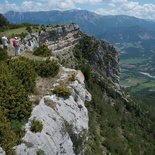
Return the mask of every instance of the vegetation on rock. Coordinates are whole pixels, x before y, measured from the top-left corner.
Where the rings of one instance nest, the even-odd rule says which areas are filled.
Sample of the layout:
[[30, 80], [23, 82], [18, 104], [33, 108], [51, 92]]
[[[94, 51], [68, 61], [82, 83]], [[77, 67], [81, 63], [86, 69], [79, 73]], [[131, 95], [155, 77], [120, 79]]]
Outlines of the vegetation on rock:
[[5, 63], [1, 63], [0, 66], [0, 100], [1, 106], [7, 109], [7, 117], [10, 119], [25, 119], [29, 117], [31, 112], [31, 103], [28, 98], [28, 95], [25, 90], [24, 87], [21, 82], [13, 73]]
[[40, 149], [38, 149], [36, 153], [38, 155], [45, 155], [44, 151]]
[[0, 61], [5, 60], [8, 58], [7, 53], [8, 52], [4, 49], [0, 47]]
[[43, 128], [43, 125], [41, 121], [37, 120], [34, 118], [31, 123], [30, 131], [31, 130], [33, 132], [41, 132]]
[[69, 76], [68, 81], [71, 82], [72, 82], [76, 80], [75, 74], [73, 74]]
[[26, 30], [30, 33], [32, 33], [32, 29], [31, 26], [28, 25], [26, 28]]
[[7, 19], [1, 14], [0, 15], [0, 28], [4, 27], [5, 26], [9, 25], [9, 23]]
[[53, 92], [55, 94], [59, 96], [67, 97], [71, 95], [71, 91], [67, 86], [63, 85], [57, 85], [59, 86], [55, 86]]
[[[32, 109], [32, 104], [29, 100], [29, 99], [28, 95], [33, 92], [33, 91], [35, 87], [36, 83], [35, 83], [37, 75], [48, 77], [49, 76], [54, 76], [58, 73], [59, 69], [59, 66], [57, 62], [48, 60], [46, 61], [35, 61], [24, 58], [20, 58], [12, 59], [8, 58], [7, 54], [7, 52], [2, 49], [2, 50], [1, 54], [4, 55], [1, 60], [0, 63], [0, 119], [2, 119], [0, 122], [0, 145], [4, 150], [7, 154], [12, 155], [13, 153], [13, 147], [21, 142], [21, 138], [24, 136], [24, 132], [25, 132], [23, 127], [24, 123], [29, 117], [31, 113]], [[41, 131], [43, 127], [41, 123], [35, 120], [32, 123], [31, 130], [35, 132], [37, 132]], [[8, 59], [6, 60], [7, 57]]]
[[[17, 144], [19, 144], [21, 140], [19, 140], [23, 137], [24, 133], [23, 127], [23, 123], [30, 115], [32, 108], [31, 102], [29, 100], [27, 91], [26, 91], [24, 86], [21, 81], [22, 79], [17, 78], [20, 77], [20, 72], [18, 72], [13, 71], [12, 67], [10, 67], [9, 62], [12, 61], [17, 61], [18, 63], [18, 59], [13, 60], [9, 60], [8, 58], [7, 62], [4, 58], [4, 60], [0, 62], [0, 119], [2, 119], [0, 122], [0, 144], [7, 154], [11, 155], [14, 154], [13, 147]], [[26, 74], [25, 73], [25, 77], [30, 75]], [[24, 73], [24, 69], [23, 67], [23, 71], [20, 71]]]
[[36, 84], [35, 85], [36, 75], [34, 67], [33, 69], [33, 64], [28, 59], [22, 58], [18, 58], [20, 59], [13, 59], [9, 61], [9, 66], [15, 74], [17, 78], [21, 81], [23, 86], [24, 86], [25, 90], [30, 93], [33, 92]]
[[4, 110], [1, 106], [0, 108], [0, 146], [5, 150], [6, 154], [11, 155], [15, 154], [14, 153], [13, 147], [15, 146], [16, 142], [16, 136], [15, 134], [11, 129], [10, 123], [8, 119], [6, 118]]
[[52, 52], [51, 51], [45, 44], [41, 44], [38, 48], [34, 49], [33, 55], [40, 56], [47, 57], [51, 56]]
[[53, 77], [57, 75], [59, 71], [59, 65], [57, 61], [51, 61], [47, 59], [46, 61], [36, 61], [35, 64], [35, 69], [38, 75], [42, 77], [48, 77], [52, 76]]

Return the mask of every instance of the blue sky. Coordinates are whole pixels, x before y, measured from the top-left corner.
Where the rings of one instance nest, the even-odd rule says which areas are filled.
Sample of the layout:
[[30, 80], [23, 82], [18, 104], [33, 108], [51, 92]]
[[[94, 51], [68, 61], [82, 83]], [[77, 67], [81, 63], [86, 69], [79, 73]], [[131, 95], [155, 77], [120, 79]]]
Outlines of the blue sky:
[[0, 13], [4, 13], [11, 10], [18, 11], [39, 11], [56, 10], [60, 10], [79, 9], [83, 9], [92, 11], [98, 14], [105, 15], [116, 15], [120, 14], [134, 16], [139, 18], [150, 19], [155, 20], [155, 0], [0, 0]]

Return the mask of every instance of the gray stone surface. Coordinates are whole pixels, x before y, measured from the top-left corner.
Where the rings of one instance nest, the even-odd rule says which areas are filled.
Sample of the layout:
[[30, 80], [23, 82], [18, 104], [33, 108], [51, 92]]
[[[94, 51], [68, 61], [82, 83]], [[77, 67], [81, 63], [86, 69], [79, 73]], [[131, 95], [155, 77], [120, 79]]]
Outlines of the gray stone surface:
[[[71, 138], [72, 135], [76, 135], [78, 138], [84, 134], [86, 135], [88, 130], [88, 113], [84, 103], [86, 100], [89, 101], [91, 100], [91, 96], [87, 90], [85, 89], [84, 78], [83, 74], [79, 71], [76, 71], [72, 69], [63, 68], [62, 76], [57, 81], [56, 85], [63, 81], [67, 79], [70, 73], [76, 73], [76, 80], [68, 84], [68, 87], [72, 90], [72, 95], [67, 98], [59, 97], [55, 95], [48, 96], [44, 96], [41, 100], [39, 104], [33, 110], [30, 118], [28, 122], [25, 127], [26, 133], [23, 139], [24, 143], [16, 147], [17, 155], [36, 155], [36, 152], [40, 149], [47, 155], [64, 155], [62, 154], [71, 155], [75, 154], [73, 147], [74, 143]], [[30, 131], [31, 122], [34, 118], [41, 121], [43, 125], [43, 131], [36, 133]], [[78, 154], [83, 154], [84, 148], [83, 144], [87, 138], [83, 136], [83, 143], [81, 143], [81, 150]]]
[[28, 35], [22, 40], [21, 41], [21, 47], [20, 45], [21, 51], [30, 50], [32, 51], [34, 48], [38, 47], [40, 43], [44, 43], [47, 44], [52, 51], [59, 50], [72, 45], [78, 41], [80, 37], [79, 28], [79, 26], [75, 24], [68, 24], [66, 25], [54, 28], [50, 27], [45, 30], [47, 31], [35, 32], [37, 33], [32, 33]]
[[0, 155], [5, 155], [5, 154], [4, 150], [0, 147]]

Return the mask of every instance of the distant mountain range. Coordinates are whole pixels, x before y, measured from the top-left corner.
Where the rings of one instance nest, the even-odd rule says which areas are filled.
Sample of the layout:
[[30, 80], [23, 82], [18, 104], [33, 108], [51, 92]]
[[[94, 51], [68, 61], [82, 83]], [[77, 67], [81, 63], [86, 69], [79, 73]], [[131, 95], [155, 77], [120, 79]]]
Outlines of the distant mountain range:
[[12, 23], [19, 23], [28, 22], [36, 24], [60, 24], [73, 22], [78, 24], [81, 27], [82, 31], [86, 32], [88, 34], [93, 35], [98, 38], [106, 40], [111, 43], [116, 45], [122, 52], [121, 56], [123, 59], [143, 56], [144, 58], [152, 56], [152, 53], [155, 50], [155, 22], [151, 21], [123, 15], [111, 16], [103, 16], [84, 10], [69, 10], [67, 11], [52, 11], [30, 12], [15, 12], [11, 11], [4, 14], [7, 19]]
[[[139, 72], [143, 72], [151, 74], [153, 76], [155, 76], [155, 62], [154, 64], [155, 56], [155, 22], [151, 21], [123, 15], [113, 16], [102, 16], [89, 11], [81, 10], [70, 10], [68, 11], [53, 11], [31, 12], [7, 12], [5, 15], [9, 21], [9, 22], [14, 23], [19, 23], [28, 22], [38, 24], [60, 24], [73, 22], [78, 24], [81, 28], [81, 30], [100, 39], [106, 40], [111, 43], [115, 45], [115, 46], [120, 52], [122, 75], [121, 82], [122, 80], [123, 85], [128, 86], [137, 86], [133, 91], [141, 91], [145, 90], [150, 91], [155, 90], [155, 80], [149, 77], [144, 76]], [[140, 81], [141, 85], [137, 85]]]
[[101, 39], [105, 39], [113, 43], [136, 42], [134, 41], [153, 39], [155, 38], [155, 22], [145, 20], [123, 15], [113, 16], [103, 16], [84, 10], [70, 10], [68, 11], [52, 11], [30, 12], [15, 12], [11, 11], [4, 14], [11, 23], [19, 23], [28, 22], [38, 24], [50, 24], [67, 23], [74, 22], [80, 25], [81, 29], [87, 33]]

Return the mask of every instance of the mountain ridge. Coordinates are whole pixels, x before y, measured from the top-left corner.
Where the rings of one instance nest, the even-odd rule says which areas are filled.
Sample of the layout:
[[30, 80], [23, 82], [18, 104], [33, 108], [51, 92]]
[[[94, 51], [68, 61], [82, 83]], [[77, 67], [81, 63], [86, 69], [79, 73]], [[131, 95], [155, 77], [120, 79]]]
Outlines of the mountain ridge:
[[[0, 78], [3, 82], [0, 81], [0, 86], [2, 85], [3, 89], [0, 89], [0, 105], [7, 111], [0, 108], [1, 119], [0, 124], [3, 137], [5, 137], [5, 141], [0, 141], [3, 149], [7, 152], [12, 151], [12, 147], [17, 146], [17, 154], [25, 154], [29, 153], [33, 155], [41, 153], [48, 155], [51, 151], [53, 155], [68, 154], [71, 149], [71, 154], [84, 154], [88, 155], [101, 154], [124, 154], [128, 155], [135, 154], [148, 154], [152, 155], [155, 149], [154, 140], [154, 120], [151, 116], [151, 112], [144, 108], [138, 99], [139, 104], [119, 86], [119, 62], [118, 53], [112, 45], [102, 40], [98, 40], [94, 37], [88, 35], [81, 32], [78, 26], [72, 23], [68, 25], [50, 25], [42, 27], [39, 25], [35, 32], [31, 33], [27, 32], [25, 36], [21, 38], [21, 45], [23, 50], [22, 54], [23, 58], [5, 58], [0, 66]], [[21, 108], [26, 106], [23, 102], [22, 93], [19, 92], [32, 85], [33, 83], [31, 75], [34, 81], [37, 75], [36, 85], [33, 85], [32, 94], [25, 93], [26, 99], [30, 96], [33, 106], [28, 108]], [[34, 55], [33, 49], [44, 48], [38, 51], [46, 52], [45, 44], [51, 51], [50, 59], [47, 57], [41, 57]], [[17, 124], [20, 118], [28, 118], [28, 123], [23, 123], [20, 127], [15, 124], [12, 125], [11, 118], [17, 118]], [[23, 114], [15, 116], [14, 110], [17, 110]], [[17, 84], [21, 84], [22, 89], [17, 92]], [[6, 118], [8, 122], [7, 130], [3, 130], [6, 126]], [[7, 96], [5, 92], [11, 93], [11, 97]], [[11, 141], [14, 137], [19, 139]], [[23, 131], [18, 138], [18, 133]], [[39, 43], [45, 45], [39, 47]], [[50, 74], [54, 76], [45, 77]], [[16, 74], [11, 74], [13, 70]], [[11, 84], [12, 91], [9, 90]], [[13, 104], [18, 101], [19, 104]], [[7, 52], [1, 50], [5, 54]], [[74, 69], [83, 71], [75, 71]], [[25, 128], [25, 132], [21, 129]]]
[[8, 12], [4, 14], [7, 19], [8, 19], [10, 23], [19, 23], [28, 22], [36, 24], [44, 24], [48, 25], [49, 24], [68, 23], [72, 22], [76, 23], [81, 27], [82, 31], [86, 32], [88, 34], [93, 35], [99, 38], [100, 39], [106, 39], [111, 42], [111, 40], [114, 44], [117, 40], [112, 41], [110, 37], [110, 40], [106, 34], [107, 30], [109, 33], [113, 29], [115, 29], [114, 33], [116, 33], [118, 28], [119, 31], [123, 28], [126, 28], [134, 26], [139, 26], [143, 28], [144, 29], [148, 29], [148, 27], [150, 31], [154, 31], [155, 23], [155, 22], [137, 18], [135, 17], [123, 15], [119, 15], [113, 16], [112, 15], [106, 16], [99, 15], [95, 13], [89, 11], [83, 10], [73, 10], [63, 11], [53, 10], [55, 11], [51, 11], [31, 12], [13, 12], [15, 11]]

